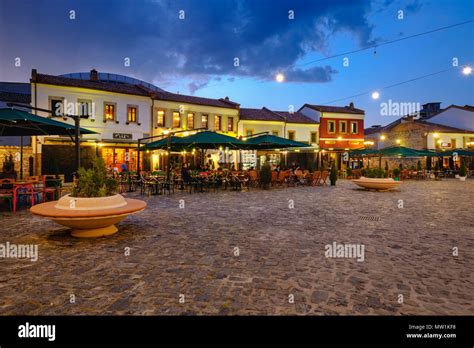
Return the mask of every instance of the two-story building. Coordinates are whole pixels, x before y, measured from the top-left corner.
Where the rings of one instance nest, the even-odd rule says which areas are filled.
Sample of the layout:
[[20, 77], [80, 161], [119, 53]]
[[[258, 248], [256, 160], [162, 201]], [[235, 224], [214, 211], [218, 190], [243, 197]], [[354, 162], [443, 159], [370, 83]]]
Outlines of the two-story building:
[[[458, 149], [474, 149], [474, 107], [469, 105], [463, 106], [451, 105], [443, 110], [438, 102], [434, 103], [426, 103], [420, 111], [413, 115], [407, 115], [396, 120], [385, 126], [377, 125], [371, 127], [365, 130], [366, 141], [370, 142], [370, 148], [379, 149], [398, 145], [416, 149], [426, 149], [440, 151]], [[454, 163], [451, 158], [447, 157], [442, 160], [445, 167], [452, 167], [460, 163]], [[409, 160], [405, 160], [406, 165]]]
[[[238, 137], [239, 104], [231, 101], [228, 97], [219, 99], [206, 98], [158, 91], [152, 92], [152, 108], [153, 112], [152, 129], [153, 136], [165, 135], [171, 132], [185, 131], [178, 134], [183, 136], [196, 129], [206, 129], [226, 134], [226, 135]], [[152, 166], [155, 169], [164, 168], [167, 154], [163, 151], [157, 151], [151, 156]], [[218, 154], [214, 154], [213, 157], [217, 163]]]
[[[98, 73], [95, 69], [88, 73], [71, 74], [60, 76], [41, 74], [33, 70], [31, 80], [31, 106], [52, 111], [52, 113], [35, 110], [31, 112], [44, 117], [59, 117], [64, 114], [90, 116], [81, 120], [81, 126], [99, 133], [92, 135], [82, 136], [81, 143], [81, 156], [87, 164], [96, 155], [102, 156], [107, 167], [111, 168], [125, 164], [131, 168], [136, 167], [137, 155], [137, 140], [150, 135], [152, 114], [151, 107], [150, 88], [145, 82], [120, 75]], [[32, 145], [39, 168], [35, 168], [37, 173], [49, 173], [59, 171], [69, 177], [74, 167], [73, 147], [69, 138], [56, 136], [33, 137]], [[59, 120], [72, 124], [73, 120], [67, 117]]]
[[344, 169], [345, 165], [343, 160], [341, 154], [348, 151], [364, 147], [364, 120], [365, 114], [364, 110], [355, 108], [352, 102], [347, 107], [306, 104], [299, 109], [300, 113], [316, 121], [320, 124], [319, 129], [319, 146], [321, 150], [323, 164], [328, 165], [335, 160], [339, 168]]
[[294, 161], [307, 168], [312, 167], [317, 160], [317, 153], [319, 149], [318, 142], [318, 132], [319, 126], [318, 122], [310, 118], [299, 112], [279, 111], [270, 110], [269, 108], [264, 107], [260, 109], [246, 108], [240, 108], [240, 114], [238, 132], [240, 136], [247, 137], [256, 134], [267, 132], [270, 134], [308, 144], [308, 148], [299, 148], [292, 151], [274, 151], [262, 151], [259, 155], [259, 163], [269, 160], [272, 164], [278, 164], [281, 162], [288, 164]]

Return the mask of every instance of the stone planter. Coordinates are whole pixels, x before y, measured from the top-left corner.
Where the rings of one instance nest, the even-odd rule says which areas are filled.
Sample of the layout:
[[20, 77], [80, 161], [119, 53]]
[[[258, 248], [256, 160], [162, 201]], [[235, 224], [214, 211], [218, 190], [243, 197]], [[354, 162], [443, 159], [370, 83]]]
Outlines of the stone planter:
[[98, 237], [115, 234], [118, 230], [115, 224], [121, 221], [126, 217], [131, 214], [144, 210], [147, 204], [144, 201], [132, 199], [126, 199], [122, 196], [117, 194], [112, 196], [91, 198], [73, 197], [69, 195], [64, 196], [57, 201], [44, 203], [33, 206], [30, 211], [35, 215], [49, 218], [61, 225], [69, 227], [72, 229], [71, 235], [75, 237], [83, 237], [87, 238]]
[[459, 180], [461, 181], [465, 181], [467, 177], [468, 176], [459, 176]]
[[355, 179], [351, 181], [359, 186], [369, 190], [371, 189], [379, 191], [386, 191], [391, 190], [397, 188], [401, 185], [401, 181], [396, 181], [391, 178], [370, 178], [362, 177], [359, 179]]

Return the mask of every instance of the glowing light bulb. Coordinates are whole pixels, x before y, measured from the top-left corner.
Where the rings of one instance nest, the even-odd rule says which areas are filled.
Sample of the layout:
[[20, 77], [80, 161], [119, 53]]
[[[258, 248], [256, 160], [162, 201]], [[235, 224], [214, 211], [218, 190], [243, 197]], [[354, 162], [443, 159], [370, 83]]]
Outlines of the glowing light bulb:
[[281, 83], [282, 82], [285, 80], [285, 76], [281, 73], [278, 73], [275, 78], [277, 82]]

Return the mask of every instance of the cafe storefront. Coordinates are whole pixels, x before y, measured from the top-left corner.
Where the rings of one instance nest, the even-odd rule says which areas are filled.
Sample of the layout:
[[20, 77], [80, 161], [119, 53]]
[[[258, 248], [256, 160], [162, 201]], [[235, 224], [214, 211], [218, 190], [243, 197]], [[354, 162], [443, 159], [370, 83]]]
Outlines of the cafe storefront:
[[[106, 168], [117, 172], [121, 172], [125, 166], [130, 171], [136, 170], [138, 157], [137, 142], [133, 141], [132, 134], [122, 133], [113, 133], [113, 140], [103, 140], [98, 143], [98, 154], [103, 158]], [[144, 162], [141, 158], [140, 168]]]

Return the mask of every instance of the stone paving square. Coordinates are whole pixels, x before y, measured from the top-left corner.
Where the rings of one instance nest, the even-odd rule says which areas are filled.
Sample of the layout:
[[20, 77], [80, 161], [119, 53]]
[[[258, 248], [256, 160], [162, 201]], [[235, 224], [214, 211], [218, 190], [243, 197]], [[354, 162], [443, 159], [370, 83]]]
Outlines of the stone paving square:
[[[453, 179], [441, 181], [404, 181], [399, 192], [371, 192], [360, 190], [348, 181], [339, 180], [336, 187], [300, 187], [236, 192], [226, 191], [193, 194], [178, 192], [174, 195], [143, 197], [149, 205], [144, 212], [130, 217], [119, 224], [119, 233], [109, 237], [89, 240], [72, 238], [67, 230], [50, 221], [32, 216], [25, 208], [15, 215], [8, 212], [0, 212], [0, 243], [38, 244], [39, 257], [37, 261], [0, 258], [0, 315], [391, 315], [472, 315], [474, 311], [474, 179], [463, 182]], [[365, 250], [363, 263], [351, 258], [329, 258], [325, 256], [325, 246], [333, 243], [362, 244]], [[141, 198], [137, 192], [127, 197]], [[457, 248], [459, 255], [453, 256], [453, 248]], [[184, 199], [184, 209], [178, 208]]]

